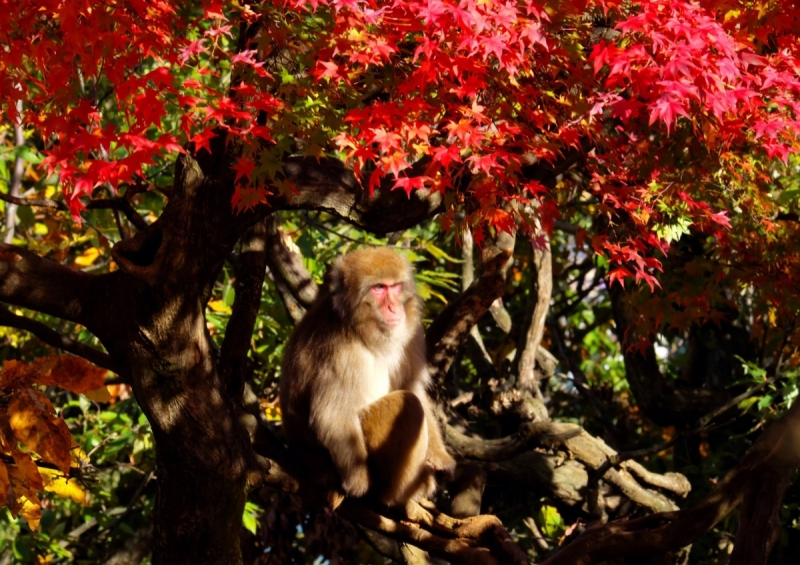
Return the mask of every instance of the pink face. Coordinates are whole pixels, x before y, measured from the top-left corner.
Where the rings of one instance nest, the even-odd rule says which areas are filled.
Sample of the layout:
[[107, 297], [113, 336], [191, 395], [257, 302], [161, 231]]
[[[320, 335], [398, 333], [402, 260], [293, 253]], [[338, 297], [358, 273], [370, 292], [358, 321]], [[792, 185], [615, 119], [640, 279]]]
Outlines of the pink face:
[[385, 322], [388, 326], [393, 328], [402, 324], [405, 319], [405, 312], [400, 298], [402, 293], [403, 287], [402, 283], [394, 284], [377, 284], [371, 287], [370, 291], [377, 301], [381, 313]]

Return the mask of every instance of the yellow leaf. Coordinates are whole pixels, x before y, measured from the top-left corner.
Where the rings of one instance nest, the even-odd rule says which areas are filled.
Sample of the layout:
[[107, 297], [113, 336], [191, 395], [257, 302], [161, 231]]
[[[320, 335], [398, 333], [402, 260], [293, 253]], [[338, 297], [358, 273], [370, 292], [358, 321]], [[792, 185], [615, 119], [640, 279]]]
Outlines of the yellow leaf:
[[39, 470], [43, 480], [44, 488], [47, 492], [52, 492], [59, 496], [70, 499], [77, 503], [84, 505], [88, 504], [87, 494], [76, 480], [68, 478], [58, 471], [41, 468]]
[[265, 399], [261, 399], [260, 404], [263, 412], [265, 416], [268, 421], [282, 421], [282, 416], [280, 405], [276, 402], [270, 402]]
[[223, 300], [212, 300], [207, 304], [213, 311], [221, 313], [231, 313], [231, 308], [224, 304]]
[[73, 440], [72, 446], [70, 451], [72, 459], [71, 463], [71, 467], [75, 468], [81, 466], [83, 462], [88, 460], [88, 456], [85, 450], [82, 448]]
[[91, 391], [87, 391], [84, 395], [89, 399], [95, 402], [102, 403], [106, 403], [111, 401], [112, 397], [107, 387], [103, 386], [99, 388]]
[[37, 530], [41, 517], [41, 504], [38, 498], [34, 495], [30, 495], [30, 499], [28, 496], [23, 496], [19, 499], [21, 503], [18, 512], [18, 514], [25, 518], [31, 530]]
[[100, 255], [100, 251], [96, 248], [92, 247], [84, 251], [82, 254], [75, 258], [75, 264], [82, 267], [87, 267], [94, 263]]

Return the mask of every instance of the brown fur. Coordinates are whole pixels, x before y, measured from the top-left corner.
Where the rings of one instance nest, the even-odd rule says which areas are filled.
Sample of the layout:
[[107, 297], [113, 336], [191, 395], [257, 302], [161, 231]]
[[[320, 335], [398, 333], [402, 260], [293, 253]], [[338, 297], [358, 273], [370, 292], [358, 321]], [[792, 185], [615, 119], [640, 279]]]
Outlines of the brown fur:
[[[439, 471], [451, 474], [456, 463], [446, 450], [426, 392], [429, 381], [427, 370], [423, 329], [420, 323], [420, 302], [414, 285], [411, 267], [403, 257], [388, 247], [357, 251], [337, 259], [328, 274], [325, 287], [291, 337], [285, 353], [281, 379], [281, 407], [289, 446], [299, 454], [309, 476], [323, 481], [325, 488], [341, 488], [350, 496], [369, 495], [388, 505], [401, 506], [432, 494], [435, 489], [434, 472]], [[403, 284], [399, 299], [405, 314], [405, 322], [394, 328], [387, 325], [370, 289], [377, 284], [393, 285]]]

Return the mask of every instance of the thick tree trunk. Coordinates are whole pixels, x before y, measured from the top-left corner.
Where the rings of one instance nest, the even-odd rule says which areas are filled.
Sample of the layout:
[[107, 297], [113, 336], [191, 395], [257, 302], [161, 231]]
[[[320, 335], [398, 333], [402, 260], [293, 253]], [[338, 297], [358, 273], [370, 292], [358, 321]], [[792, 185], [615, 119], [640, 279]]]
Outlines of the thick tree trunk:
[[206, 327], [205, 306], [224, 261], [248, 224], [247, 218], [230, 214], [229, 198], [232, 182], [227, 153], [221, 150], [201, 161], [185, 155], [179, 162], [169, 204], [157, 222], [114, 247], [113, 254], [121, 270], [113, 292], [120, 297], [107, 331], [97, 331], [109, 351], [128, 375], [138, 401], [152, 427], [156, 445], [158, 493], [152, 562], [167, 565], [225, 565], [242, 563], [239, 542], [246, 491], [246, 481], [253, 457], [248, 433], [239, 421], [240, 398], [234, 398], [221, 374], [216, 349]]
[[[219, 379], [204, 328], [198, 326], [205, 321], [200, 316], [194, 328], [184, 321], [163, 329], [162, 339], [134, 342], [132, 364], [138, 371], [133, 375], [134, 389], [153, 427], [156, 447], [158, 492], [154, 541], [154, 564], [188, 565], [241, 563], [239, 542], [246, 491], [246, 476], [250, 454], [249, 437], [237, 420], [235, 406], [225, 393], [224, 383]], [[147, 327], [140, 327], [140, 335], [154, 336]], [[154, 344], [160, 354], [151, 355]]]

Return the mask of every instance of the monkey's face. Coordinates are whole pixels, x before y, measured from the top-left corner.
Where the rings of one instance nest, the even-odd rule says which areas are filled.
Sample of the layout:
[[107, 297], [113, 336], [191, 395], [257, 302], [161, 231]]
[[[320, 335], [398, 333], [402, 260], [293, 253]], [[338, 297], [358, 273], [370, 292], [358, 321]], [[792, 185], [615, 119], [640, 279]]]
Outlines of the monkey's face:
[[405, 322], [404, 285], [401, 281], [400, 283], [380, 283], [373, 285], [370, 289], [371, 294], [375, 301], [377, 309], [383, 319], [386, 326], [393, 328], [400, 326]]
[[394, 340], [406, 334], [418, 317], [418, 306], [411, 267], [401, 255], [389, 248], [368, 248], [351, 253], [336, 260], [330, 273], [329, 286], [334, 308], [342, 320], [364, 337], [366, 342], [372, 344], [376, 338]]

